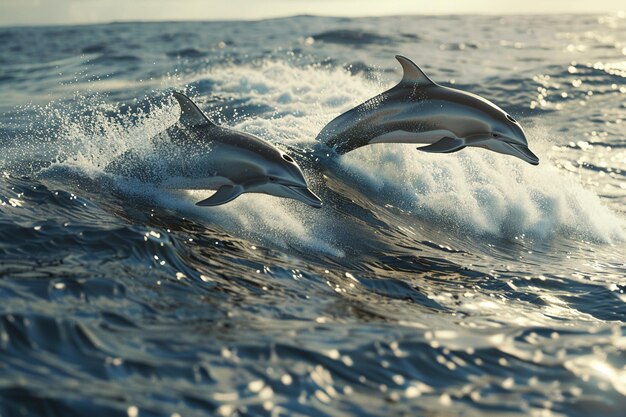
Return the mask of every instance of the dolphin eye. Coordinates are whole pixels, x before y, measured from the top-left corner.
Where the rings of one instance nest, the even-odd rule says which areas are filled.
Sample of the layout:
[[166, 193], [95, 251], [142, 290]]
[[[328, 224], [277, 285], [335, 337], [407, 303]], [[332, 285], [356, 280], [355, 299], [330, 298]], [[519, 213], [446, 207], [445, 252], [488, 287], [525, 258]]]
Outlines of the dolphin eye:
[[275, 182], [277, 179], [275, 177], [269, 176], [268, 179], [270, 182]]
[[294, 163], [294, 161], [290, 156], [286, 154], [282, 154], [283, 159], [284, 159], [289, 162], [292, 163]]
[[507, 119], [512, 122], [514, 123], [518, 123], [517, 122], [513, 117], [508, 114], [506, 114]]
[[500, 136], [496, 133], [494, 133], [492, 134], [494, 138], [496, 138]]

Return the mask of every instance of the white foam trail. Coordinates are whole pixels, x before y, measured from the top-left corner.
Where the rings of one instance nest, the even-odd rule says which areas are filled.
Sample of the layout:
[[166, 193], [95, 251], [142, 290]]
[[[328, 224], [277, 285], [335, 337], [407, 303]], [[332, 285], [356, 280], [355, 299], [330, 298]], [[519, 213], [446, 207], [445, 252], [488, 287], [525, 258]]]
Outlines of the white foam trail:
[[[531, 129], [528, 134], [531, 147], [542, 159], [540, 167], [533, 167], [511, 157], [477, 149], [467, 149], [454, 154], [428, 154], [419, 152], [411, 145], [386, 144], [364, 147], [341, 157], [340, 161], [358, 187], [371, 194], [392, 200], [392, 204], [410, 209], [423, 221], [438, 221], [443, 225], [452, 223], [468, 231], [511, 237], [526, 233], [542, 238], [558, 235], [606, 241], [626, 239], [624, 221], [604, 206], [596, 195], [553, 166], [546, 156], [551, 146], [546, 134], [539, 129]], [[232, 126], [254, 134], [275, 143], [301, 147], [310, 145], [322, 127], [335, 116], [387, 88], [342, 70], [311, 67], [299, 68], [284, 62], [271, 62], [254, 65], [218, 67], [181, 80], [187, 84], [197, 79], [211, 79], [216, 94], [246, 100], [251, 104], [270, 105], [276, 109], [271, 119], [247, 118]], [[338, 218], [325, 209], [315, 210], [300, 203], [257, 194], [245, 195], [225, 206], [208, 209], [196, 207], [194, 203], [203, 197], [193, 194], [162, 192], [155, 189], [149, 192], [159, 204], [192, 213], [240, 234], [271, 241], [278, 246], [302, 246], [339, 256], [343, 254], [334, 243]], [[149, 138], [175, 122], [179, 109], [171, 103], [154, 109], [131, 124], [97, 115], [79, 123], [66, 122], [65, 139], [73, 145], [64, 150], [79, 156], [66, 160], [90, 174], [102, 173], [104, 166], [127, 149], [139, 150], [149, 145]], [[130, 187], [129, 192], [144, 192]]]
[[164, 190], [154, 186], [136, 181], [122, 181], [117, 185], [129, 195], [137, 195], [155, 202], [157, 206], [175, 209], [185, 216], [204, 220], [242, 237], [283, 248], [294, 247], [305, 248], [337, 257], [344, 257], [344, 252], [333, 244], [332, 232], [327, 223], [321, 220], [322, 213], [299, 202], [279, 198], [260, 194], [244, 194], [226, 205], [208, 208], [196, 206], [195, 202], [200, 201], [208, 197], [213, 191], [183, 190]]
[[391, 199], [389, 203], [411, 210], [424, 219], [435, 219], [445, 224], [451, 224], [470, 231], [506, 237], [512, 237], [527, 234], [543, 239], [557, 235], [606, 242], [626, 239], [625, 222], [601, 203], [600, 198], [591, 191], [584, 188], [575, 178], [557, 169], [547, 157], [551, 145], [540, 129], [531, 129], [527, 132], [532, 149], [541, 157], [541, 164], [535, 167], [507, 156], [497, 154], [480, 149], [467, 148], [455, 154], [429, 154], [420, 152], [410, 145], [377, 145], [361, 148], [342, 157], [342, 163], [366, 181], [373, 190]]
[[[610, 211], [592, 191], [586, 189], [575, 179], [555, 167], [548, 158], [553, 135], [541, 127], [527, 130], [531, 148], [543, 158], [538, 168], [511, 157], [469, 147], [455, 154], [430, 155], [415, 150], [415, 146], [392, 144], [378, 145], [361, 148], [342, 157], [341, 163], [367, 181], [367, 186], [379, 191], [395, 190], [395, 204], [415, 210], [424, 220], [431, 216], [479, 233], [488, 233], [506, 237], [529, 234], [542, 238], [558, 235], [603, 241], [626, 240], [625, 221]], [[313, 140], [322, 127], [335, 116], [391, 86], [368, 81], [341, 69], [297, 68], [283, 62], [265, 62], [258, 67], [241, 66], [204, 74], [214, 80], [220, 92], [249, 99], [254, 104], [273, 104], [278, 114], [288, 114], [271, 120], [261, 119], [246, 120], [237, 127], [258, 134], [268, 139], [285, 143], [302, 144]]]
[[[237, 230], [240, 235], [263, 241], [269, 240], [275, 245], [285, 248], [291, 246], [304, 247], [338, 257], [344, 257], [344, 252], [336, 247], [333, 242], [332, 225], [324, 220], [324, 213], [298, 202], [260, 194], [244, 194], [227, 206], [216, 207], [211, 213], [207, 213], [207, 208], [196, 207], [194, 211], [204, 216], [208, 215], [221, 222], [226, 218], [229, 230]], [[189, 195], [194, 202], [207, 197], [206, 193], [191, 191]]]
[[[259, 194], [245, 194], [227, 205], [218, 207], [197, 207], [194, 203], [207, 197], [212, 192], [192, 191], [180, 192], [160, 189], [153, 185], [134, 180], [118, 179], [117, 186], [131, 197], [137, 196], [154, 201], [160, 206], [179, 210], [182, 216], [204, 219], [240, 236], [284, 248], [291, 246], [309, 249], [338, 257], [344, 256], [343, 251], [335, 246], [332, 230], [332, 220], [328, 220], [326, 214], [300, 202]], [[180, 109], [171, 100], [163, 106], [153, 106], [149, 113], [134, 113], [132, 122], [129, 116], [110, 117], [111, 106], [103, 103], [92, 103], [93, 115], [77, 118], [70, 116], [70, 112], [59, 112], [54, 115], [60, 118], [61, 129], [58, 140], [50, 146], [56, 147], [56, 162], [50, 167], [40, 172], [40, 176], [58, 176], [58, 168], [69, 168], [95, 179], [106, 174], [103, 168], [129, 149], [140, 154], [152, 152], [151, 138], [176, 122]], [[294, 126], [289, 122], [281, 126]]]
[[255, 118], [248, 119], [236, 124], [237, 128], [256, 134], [270, 141], [296, 145], [314, 141], [321, 128], [339, 113], [356, 105], [380, 91], [381, 86], [355, 76], [342, 69], [325, 69], [317, 67], [295, 67], [286, 62], [278, 61], [266, 61], [256, 66], [250, 65], [213, 68], [209, 71], [197, 74], [182, 81], [190, 83], [198, 79], [210, 78], [213, 83], [216, 94], [246, 100], [250, 105], [271, 106], [275, 109], [272, 119]]

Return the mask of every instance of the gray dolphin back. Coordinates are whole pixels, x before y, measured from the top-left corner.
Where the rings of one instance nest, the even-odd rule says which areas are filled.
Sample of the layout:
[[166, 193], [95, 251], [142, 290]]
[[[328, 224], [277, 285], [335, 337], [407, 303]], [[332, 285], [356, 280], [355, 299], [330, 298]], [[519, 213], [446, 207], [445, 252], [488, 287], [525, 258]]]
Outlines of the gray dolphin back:
[[[406, 110], [407, 105], [427, 98], [425, 92], [431, 87], [439, 87], [417, 65], [407, 58], [396, 54], [396, 58], [403, 68], [403, 79], [394, 87], [366, 101], [338, 116], [326, 125], [318, 135], [316, 139], [335, 149], [336, 153], [343, 154], [363, 146], [370, 144], [372, 139], [383, 135], [391, 130], [404, 130], [410, 132], [416, 128], [407, 117], [400, 117]], [[397, 122], [389, 123], [393, 118], [398, 118]]]
[[539, 163], [538, 157], [531, 152], [523, 130], [517, 121], [496, 105], [484, 98], [468, 92], [436, 84], [415, 64], [407, 58], [398, 55], [396, 58], [403, 68], [403, 79], [394, 87], [341, 114], [325, 126], [316, 139], [335, 149], [336, 153], [343, 154], [366, 145], [380, 143], [406, 143], [424, 145], [417, 148], [422, 152], [441, 153], [456, 152], [468, 146], [483, 148], [499, 153], [511, 155], [534, 165]]
[[180, 107], [180, 115], [177, 122], [151, 140], [152, 148], [141, 155], [131, 150], [109, 164], [106, 170], [115, 174], [131, 177], [172, 189], [217, 190], [213, 195], [196, 204], [200, 206], [217, 206], [231, 201], [244, 193], [261, 193], [299, 200], [317, 208], [322, 206], [321, 200], [309, 190], [303, 172], [292, 158], [271, 144], [253, 135], [218, 126], [211, 122], [203, 112], [184, 94], [174, 91], [173, 95]]

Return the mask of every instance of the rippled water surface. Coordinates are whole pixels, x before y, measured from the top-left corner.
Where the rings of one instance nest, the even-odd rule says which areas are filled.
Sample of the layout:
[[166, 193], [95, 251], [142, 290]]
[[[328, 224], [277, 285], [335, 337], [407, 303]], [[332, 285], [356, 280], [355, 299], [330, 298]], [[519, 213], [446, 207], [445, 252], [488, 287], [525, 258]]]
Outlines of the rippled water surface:
[[[320, 18], [301, 17], [255, 22], [116, 24], [94, 26], [0, 29], [0, 415], [5, 416], [392, 416], [623, 416], [626, 395], [626, 18], [618, 16]], [[170, 97], [172, 89], [186, 91], [216, 122], [258, 135], [294, 155], [325, 204], [323, 210], [269, 196], [248, 194], [215, 209], [195, 206], [202, 193], [165, 190], [106, 174], [103, 167], [126, 151], [150, 152], [150, 138], [176, 121], [179, 110]], [[450, 155], [418, 153], [412, 145], [374, 145], [338, 157], [313, 138], [336, 115], [393, 85], [401, 77], [394, 54], [410, 56], [432, 79], [486, 96], [519, 119], [541, 163], [537, 168], [507, 156], [472, 148]]]

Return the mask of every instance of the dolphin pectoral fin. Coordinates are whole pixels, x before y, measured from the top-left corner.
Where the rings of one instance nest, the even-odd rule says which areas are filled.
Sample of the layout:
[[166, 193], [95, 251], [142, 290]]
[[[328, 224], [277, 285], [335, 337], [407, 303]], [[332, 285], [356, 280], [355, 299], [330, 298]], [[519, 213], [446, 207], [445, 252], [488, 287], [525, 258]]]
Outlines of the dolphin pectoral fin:
[[215, 193], [206, 199], [196, 203], [197, 206], [216, 206], [224, 204], [233, 200], [243, 193], [244, 190], [242, 186], [238, 185], [239, 186], [224, 185], [218, 189]]
[[464, 140], [460, 139], [456, 139], [448, 137], [444, 137], [435, 143], [424, 147], [417, 148], [418, 150], [426, 152], [435, 153], [450, 153], [458, 151], [462, 149], [466, 146]]

